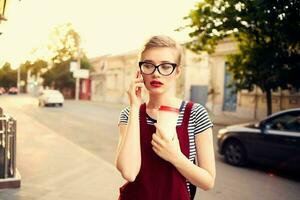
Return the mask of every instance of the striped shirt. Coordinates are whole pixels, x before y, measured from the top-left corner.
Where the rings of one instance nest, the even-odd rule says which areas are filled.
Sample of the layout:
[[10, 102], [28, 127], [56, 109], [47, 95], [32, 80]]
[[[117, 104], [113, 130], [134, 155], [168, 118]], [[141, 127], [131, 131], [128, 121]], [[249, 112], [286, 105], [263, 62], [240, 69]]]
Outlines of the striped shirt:
[[[195, 137], [198, 133], [199, 134], [207, 129], [212, 127], [213, 125], [211, 121], [205, 108], [201, 105], [197, 103], [194, 103], [192, 108], [190, 117], [188, 125], [188, 131], [189, 137], [190, 151], [189, 160], [195, 163], [196, 159], [196, 152]], [[121, 111], [119, 119], [119, 123], [127, 124], [129, 119], [129, 117], [130, 107], [128, 106]], [[188, 102], [183, 100], [181, 106], [179, 110], [180, 111], [177, 122], [177, 126], [181, 125], [183, 121], [183, 118], [186, 106]], [[152, 125], [157, 122], [156, 121], [156, 120], [147, 115], [147, 124]], [[187, 182], [188, 188], [189, 191], [189, 182]]]

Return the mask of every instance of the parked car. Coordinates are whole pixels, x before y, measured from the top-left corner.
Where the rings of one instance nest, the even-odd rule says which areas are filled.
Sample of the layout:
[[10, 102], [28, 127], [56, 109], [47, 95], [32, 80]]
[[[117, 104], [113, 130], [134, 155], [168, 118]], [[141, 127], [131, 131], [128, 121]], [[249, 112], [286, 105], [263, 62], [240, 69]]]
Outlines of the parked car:
[[14, 87], [10, 87], [8, 91], [8, 94], [18, 94], [18, 88]]
[[0, 87], [0, 95], [4, 94], [6, 91], [4, 87]]
[[46, 106], [51, 105], [55, 106], [56, 105], [63, 106], [64, 100], [64, 98], [61, 92], [57, 90], [45, 90], [41, 92], [38, 98], [38, 105], [41, 106]]
[[243, 166], [252, 161], [258, 162], [262, 164], [267, 164], [277, 170], [295, 170], [299, 171], [300, 167], [300, 108], [295, 108], [276, 113], [257, 123], [253, 123], [230, 126], [220, 129], [217, 136], [218, 138], [218, 150], [221, 155], [224, 155], [226, 162], [232, 165], [239, 166]]

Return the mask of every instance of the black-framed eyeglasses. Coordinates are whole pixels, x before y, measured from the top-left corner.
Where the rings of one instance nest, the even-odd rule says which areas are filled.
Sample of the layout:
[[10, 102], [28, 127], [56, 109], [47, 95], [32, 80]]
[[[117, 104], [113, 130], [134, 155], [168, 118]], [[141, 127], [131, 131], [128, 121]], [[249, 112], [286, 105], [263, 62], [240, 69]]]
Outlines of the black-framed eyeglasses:
[[150, 75], [154, 73], [156, 69], [157, 69], [160, 74], [164, 76], [168, 76], [172, 74], [174, 71], [177, 65], [176, 63], [162, 63], [158, 65], [154, 65], [154, 64], [147, 62], [142, 62], [144, 61], [140, 62], [139, 61], [139, 66], [142, 73], [148, 75]]

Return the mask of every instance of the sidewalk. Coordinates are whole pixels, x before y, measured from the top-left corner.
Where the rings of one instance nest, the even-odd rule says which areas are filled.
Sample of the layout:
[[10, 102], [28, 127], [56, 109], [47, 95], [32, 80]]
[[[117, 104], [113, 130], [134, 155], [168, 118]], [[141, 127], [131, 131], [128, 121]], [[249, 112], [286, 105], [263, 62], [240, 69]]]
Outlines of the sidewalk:
[[242, 118], [234, 116], [226, 115], [215, 115], [209, 112], [209, 116], [214, 125], [225, 126], [240, 124], [244, 123], [255, 122], [255, 120], [253, 119]]
[[18, 129], [17, 132], [17, 167], [22, 177], [20, 189], [8, 189], [0, 190], [0, 200], [81, 200], [86, 199], [93, 200], [115, 200], [118, 196], [118, 189], [124, 182], [114, 166], [106, 161], [94, 155], [77, 145], [67, 140], [38, 122], [33, 120], [29, 116], [20, 113], [16, 114], [11, 112], [12, 115], [16, 116]]

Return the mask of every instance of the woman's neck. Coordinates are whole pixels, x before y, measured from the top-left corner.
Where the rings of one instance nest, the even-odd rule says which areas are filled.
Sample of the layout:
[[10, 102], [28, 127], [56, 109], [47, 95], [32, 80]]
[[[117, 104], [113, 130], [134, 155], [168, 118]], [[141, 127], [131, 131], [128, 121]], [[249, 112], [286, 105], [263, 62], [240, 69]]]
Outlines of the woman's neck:
[[157, 109], [162, 105], [166, 105], [176, 107], [180, 104], [181, 100], [174, 96], [166, 93], [164, 94], [157, 95], [149, 94], [149, 101], [147, 103], [147, 108], [150, 109]]

